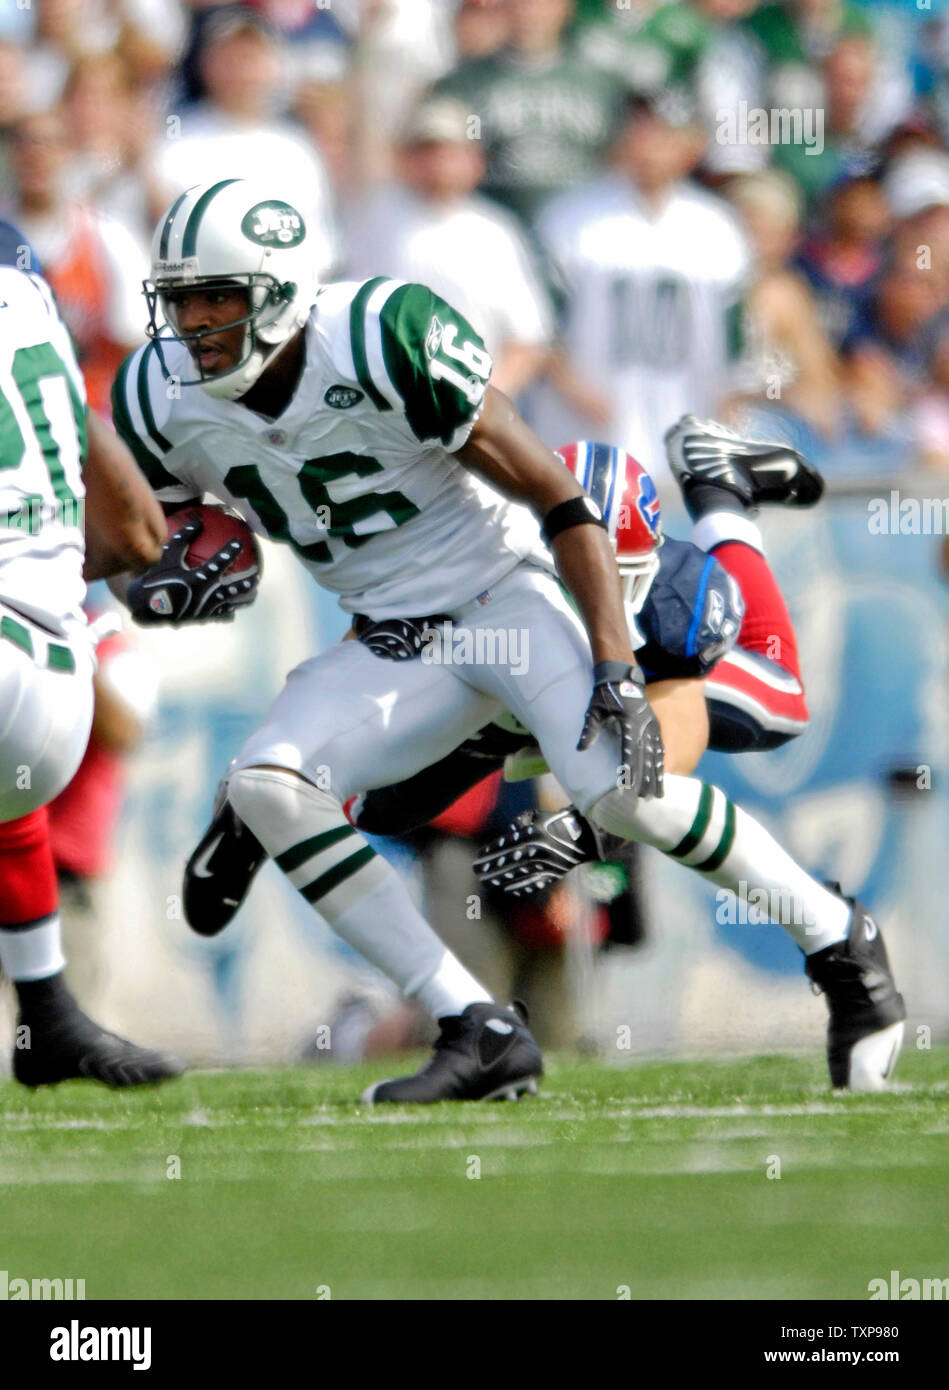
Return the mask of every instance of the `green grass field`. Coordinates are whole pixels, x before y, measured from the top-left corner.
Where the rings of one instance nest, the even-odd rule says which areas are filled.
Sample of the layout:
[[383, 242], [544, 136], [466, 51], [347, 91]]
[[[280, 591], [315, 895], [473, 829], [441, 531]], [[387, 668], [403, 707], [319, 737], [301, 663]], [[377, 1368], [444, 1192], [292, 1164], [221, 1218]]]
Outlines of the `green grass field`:
[[835, 1097], [825, 1087], [821, 1058], [763, 1057], [738, 1061], [654, 1063], [613, 1070], [595, 1062], [553, 1061], [540, 1097], [517, 1104], [365, 1109], [354, 1103], [363, 1086], [392, 1068], [324, 1068], [193, 1074], [158, 1091], [118, 1093], [77, 1082], [34, 1095], [0, 1082], [0, 1268], [13, 1276], [85, 1278], [87, 1298], [317, 1298], [327, 1286], [333, 1299], [494, 1298], [616, 1299], [623, 1285], [633, 1298], [866, 1298], [868, 1281], [895, 1268], [907, 1276], [949, 1276], [949, 1049], [904, 1054], [898, 1089], [886, 1095]]

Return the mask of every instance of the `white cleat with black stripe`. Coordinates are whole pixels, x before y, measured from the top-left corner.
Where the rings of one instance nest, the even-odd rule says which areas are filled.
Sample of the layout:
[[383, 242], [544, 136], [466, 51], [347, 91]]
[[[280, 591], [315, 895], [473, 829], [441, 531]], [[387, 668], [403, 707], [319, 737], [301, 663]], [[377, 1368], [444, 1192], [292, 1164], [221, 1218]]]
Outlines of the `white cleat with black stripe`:
[[432, 1058], [416, 1075], [376, 1083], [364, 1092], [362, 1102], [370, 1105], [382, 1103], [429, 1104], [445, 1100], [518, 1100], [522, 1094], [535, 1094], [543, 1068], [541, 1054], [528, 1027], [527, 1010], [517, 1000], [508, 1009], [492, 1003], [472, 1003], [461, 1014], [442, 1018]]
[[[828, 1067], [833, 1088], [864, 1092], [884, 1090], [891, 1076], [902, 1044], [906, 1011], [902, 996], [897, 992], [880, 929], [868, 910], [856, 900], [847, 898], [853, 910], [847, 939], [806, 957], [806, 973], [826, 998], [830, 1014], [827, 1039]], [[840, 892], [838, 884], [830, 884], [832, 891]]]
[[714, 420], [703, 420], [693, 415], [685, 415], [665, 433], [664, 439], [669, 464], [687, 502], [697, 486], [706, 485], [723, 488], [735, 495], [747, 509], [770, 503], [798, 507], [809, 507], [817, 503], [824, 492], [824, 482], [819, 472], [799, 453], [784, 443], [747, 439]]

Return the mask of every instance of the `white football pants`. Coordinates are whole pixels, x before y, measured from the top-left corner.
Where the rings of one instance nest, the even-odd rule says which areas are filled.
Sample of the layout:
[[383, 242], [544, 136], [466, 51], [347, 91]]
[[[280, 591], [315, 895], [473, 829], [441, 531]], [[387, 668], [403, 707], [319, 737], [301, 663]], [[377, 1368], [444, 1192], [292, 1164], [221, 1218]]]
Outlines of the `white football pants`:
[[575, 751], [592, 691], [592, 656], [585, 629], [552, 575], [524, 562], [478, 599], [458, 610], [438, 641], [427, 642], [420, 657], [401, 661], [378, 657], [357, 641], [346, 641], [294, 668], [262, 727], [247, 740], [231, 769], [272, 764], [295, 771], [344, 802], [353, 794], [405, 780], [440, 759], [504, 710], [512, 713], [534, 734], [553, 773], [581, 811], [587, 811], [599, 798], [616, 788], [620, 770], [619, 737], [603, 731], [588, 751]]
[[27, 815], [52, 800], [71, 781], [84, 755], [92, 722], [94, 654], [88, 630], [78, 627], [70, 637], [54, 636], [0, 600], [0, 823]]

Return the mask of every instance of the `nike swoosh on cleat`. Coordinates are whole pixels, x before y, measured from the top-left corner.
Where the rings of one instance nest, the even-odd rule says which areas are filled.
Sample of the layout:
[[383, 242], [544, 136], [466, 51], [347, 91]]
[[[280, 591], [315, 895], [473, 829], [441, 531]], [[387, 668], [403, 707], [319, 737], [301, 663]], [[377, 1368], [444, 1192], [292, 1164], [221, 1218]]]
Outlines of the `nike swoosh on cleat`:
[[212, 872], [207, 866], [214, 853], [219, 846], [224, 837], [221, 832], [211, 844], [194, 863], [192, 870], [193, 876], [204, 878], [213, 877]]

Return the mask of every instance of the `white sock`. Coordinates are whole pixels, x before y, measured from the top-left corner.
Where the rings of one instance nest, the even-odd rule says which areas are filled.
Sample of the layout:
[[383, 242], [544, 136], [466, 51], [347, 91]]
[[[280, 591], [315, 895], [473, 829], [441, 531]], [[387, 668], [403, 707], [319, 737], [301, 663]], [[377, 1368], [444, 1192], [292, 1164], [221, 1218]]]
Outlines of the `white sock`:
[[743, 542], [764, 555], [764, 545], [759, 527], [747, 514], [723, 510], [707, 513], [694, 523], [691, 539], [696, 546], [706, 552], [725, 542]]
[[65, 967], [65, 959], [62, 951], [60, 917], [56, 913], [21, 926], [0, 926], [0, 970], [13, 982], [29, 982], [43, 979], [56, 974]]
[[807, 956], [846, 938], [852, 913], [848, 904], [804, 871], [759, 822], [728, 799], [719, 789], [693, 778], [670, 775], [664, 779], [665, 794], [661, 799], [637, 799], [620, 790], [610, 792], [595, 805], [590, 817], [612, 833], [651, 844], [731, 892], [757, 910], [752, 921], [764, 918], [783, 927]]
[[491, 996], [443, 944], [416, 907], [403, 880], [348, 822], [337, 799], [292, 773], [278, 769], [254, 767], [232, 774], [227, 792], [233, 807], [277, 864], [337, 934], [436, 1017], [461, 1013], [472, 1002], [490, 1002]]

